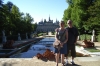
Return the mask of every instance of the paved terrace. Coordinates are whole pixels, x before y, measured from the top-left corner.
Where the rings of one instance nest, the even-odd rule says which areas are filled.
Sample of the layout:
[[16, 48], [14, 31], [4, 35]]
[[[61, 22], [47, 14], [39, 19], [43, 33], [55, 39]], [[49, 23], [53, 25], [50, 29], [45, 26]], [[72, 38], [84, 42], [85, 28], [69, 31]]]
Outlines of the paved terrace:
[[[38, 59], [35, 57], [31, 58], [0, 58], [0, 66], [55, 66], [55, 61], [45, 61]], [[75, 66], [100, 66], [100, 56], [96, 56], [98, 57], [77, 57], [75, 58], [75, 62], [77, 65]], [[27, 39], [29, 40], [15, 41], [15, 44], [19, 44], [27, 42], [31, 40], [34, 40], [32, 39]], [[100, 43], [99, 42], [95, 42], [95, 46], [99, 48], [100, 47]], [[70, 63], [68, 66], [72, 66]], [[60, 62], [59, 65], [60, 66], [61, 66]], [[70, 60], [71, 58], [68, 59]], [[79, 40], [79, 42], [80, 42], [80, 41]], [[69, 62], [70, 62], [70, 61], [69, 61]]]

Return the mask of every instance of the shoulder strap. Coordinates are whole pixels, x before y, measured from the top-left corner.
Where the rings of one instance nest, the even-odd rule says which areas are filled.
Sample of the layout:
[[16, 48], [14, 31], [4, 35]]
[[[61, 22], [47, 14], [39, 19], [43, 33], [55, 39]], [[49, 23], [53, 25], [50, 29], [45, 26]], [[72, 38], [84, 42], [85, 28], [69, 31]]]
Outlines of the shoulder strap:
[[65, 29], [61, 37], [62, 40], [62, 36], [63, 37], [66, 30], [67, 29]]
[[[66, 30], [66, 28], [61, 36], [61, 40], [62, 38], [63, 37]], [[57, 36], [58, 34], [59, 29], [55, 30], [57, 31]]]

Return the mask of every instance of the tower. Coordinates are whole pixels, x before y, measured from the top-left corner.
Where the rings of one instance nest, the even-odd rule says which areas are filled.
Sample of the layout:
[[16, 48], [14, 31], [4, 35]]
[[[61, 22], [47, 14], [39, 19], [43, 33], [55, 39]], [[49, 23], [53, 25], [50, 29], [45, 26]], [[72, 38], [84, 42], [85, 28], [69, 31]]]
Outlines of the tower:
[[49, 17], [49, 21], [51, 21], [50, 18], [50, 14]]
[[56, 17], [56, 21], [57, 23], [57, 19]]

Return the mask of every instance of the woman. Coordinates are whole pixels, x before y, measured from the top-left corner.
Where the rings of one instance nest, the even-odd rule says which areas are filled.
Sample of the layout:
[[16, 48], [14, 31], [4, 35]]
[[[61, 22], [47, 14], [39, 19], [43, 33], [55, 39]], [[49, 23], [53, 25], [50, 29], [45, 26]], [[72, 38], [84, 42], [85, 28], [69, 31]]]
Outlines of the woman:
[[64, 54], [68, 53], [67, 52], [66, 48], [67, 50], [67, 45], [68, 35], [68, 31], [64, 28], [65, 24], [64, 21], [61, 21], [59, 24], [60, 28], [58, 28], [54, 31], [56, 31], [55, 37], [55, 41], [56, 39], [60, 44], [60, 49], [56, 48], [55, 47], [55, 51], [53, 52], [55, 52], [56, 66], [58, 66], [59, 59], [60, 53], [61, 55], [61, 60], [62, 66], [64, 66]]

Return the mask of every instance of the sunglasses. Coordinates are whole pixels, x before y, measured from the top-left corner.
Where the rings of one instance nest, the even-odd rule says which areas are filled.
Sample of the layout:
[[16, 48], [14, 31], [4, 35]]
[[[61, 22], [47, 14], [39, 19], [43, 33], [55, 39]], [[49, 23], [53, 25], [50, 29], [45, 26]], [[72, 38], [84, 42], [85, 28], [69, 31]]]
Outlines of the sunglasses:
[[70, 22], [66, 24], [71, 24], [71, 22]]

